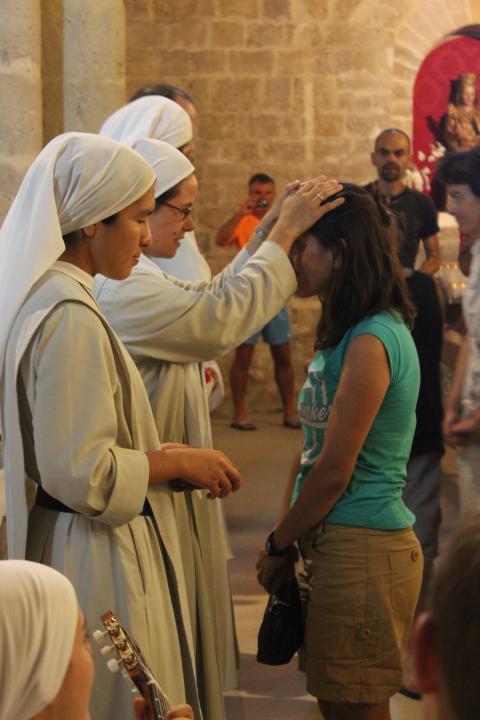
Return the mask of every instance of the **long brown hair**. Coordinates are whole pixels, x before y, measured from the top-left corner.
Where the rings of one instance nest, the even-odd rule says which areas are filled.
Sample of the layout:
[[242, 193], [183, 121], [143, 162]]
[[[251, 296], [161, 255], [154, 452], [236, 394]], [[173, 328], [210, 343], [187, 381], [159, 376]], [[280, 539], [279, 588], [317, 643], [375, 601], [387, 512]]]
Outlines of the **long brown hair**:
[[333, 255], [333, 269], [324, 297], [321, 317], [317, 327], [315, 349], [319, 350], [338, 345], [347, 331], [366, 317], [384, 311], [397, 311], [410, 328], [413, 323], [415, 312], [390, 235], [390, 220], [384, 208], [379, 205], [368, 191], [356, 185], [344, 183], [344, 189], [338, 195], [345, 198], [345, 202], [324, 216], [308, 230], [308, 234], [312, 234], [323, 247], [331, 250]]

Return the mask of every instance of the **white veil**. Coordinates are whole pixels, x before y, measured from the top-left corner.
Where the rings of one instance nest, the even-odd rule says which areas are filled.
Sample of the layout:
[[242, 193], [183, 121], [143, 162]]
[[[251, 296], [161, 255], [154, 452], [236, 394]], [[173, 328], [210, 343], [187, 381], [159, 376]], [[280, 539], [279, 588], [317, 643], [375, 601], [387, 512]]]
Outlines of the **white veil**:
[[12, 204], [0, 231], [0, 305], [2, 316], [0, 327], [0, 380], [3, 373], [4, 358], [7, 339], [16, 314], [34, 284], [66, 249], [62, 236], [103, 219], [121, 210], [137, 200], [151, 187], [155, 180], [154, 172], [138, 154], [123, 144], [93, 134], [77, 133], [65, 133], [52, 140], [41, 152], [28, 171]]
[[162, 96], [146, 96], [133, 101], [122, 107], [114, 113], [105, 121], [100, 130], [100, 135], [112, 138], [131, 146], [138, 140], [144, 138], [155, 138], [163, 141], [177, 148], [181, 147], [192, 141], [193, 135], [193, 130], [190, 118], [184, 109], [175, 102]]
[[0, 562], [0, 720], [29, 720], [53, 701], [60, 689], [70, 662], [78, 618], [78, 605], [73, 587], [65, 577], [55, 570], [42, 564], [25, 561], [6, 560]]

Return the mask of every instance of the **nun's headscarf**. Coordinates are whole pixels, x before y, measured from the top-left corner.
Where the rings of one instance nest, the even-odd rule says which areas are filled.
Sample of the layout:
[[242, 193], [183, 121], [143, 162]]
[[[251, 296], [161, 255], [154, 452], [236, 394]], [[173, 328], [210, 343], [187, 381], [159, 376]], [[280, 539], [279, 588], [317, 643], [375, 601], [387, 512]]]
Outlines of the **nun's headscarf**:
[[166, 142], [176, 148], [180, 148], [193, 140], [193, 130], [190, 118], [184, 109], [177, 103], [162, 96], [146, 96], [129, 103], [115, 112], [105, 121], [100, 130], [100, 135], [112, 138], [133, 147], [135, 141], [144, 138], [152, 138]]
[[0, 380], [3, 370], [6, 342], [16, 314], [32, 286], [60, 256], [66, 250], [62, 236], [115, 214], [139, 199], [155, 182], [155, 174], [143, 158], [123, 144], [93, 134], [77, 133], [65, 133], [52, 140], [41, 152], [28, 171], [0, 230], [0, 304], [1, 312], [0, 335]]
[[180, 151], [164, 142], [153, 139], [145, 138], [135, 142], [133, 146], [134, 150], [140, 154], [148, 163], [152, 168], [156, 174], [155, 195], [156, 198], [182, 181], [194, 173], [195, 169], [191, 162]]
[[78, 619], [78, 605], [74, 589], [69, 581], [57, 571], [45, 565], [26, 561], [7, 560], [0, 562], [0, 720], [29, 720], [53, 701], [60, 689], [70, 662]]

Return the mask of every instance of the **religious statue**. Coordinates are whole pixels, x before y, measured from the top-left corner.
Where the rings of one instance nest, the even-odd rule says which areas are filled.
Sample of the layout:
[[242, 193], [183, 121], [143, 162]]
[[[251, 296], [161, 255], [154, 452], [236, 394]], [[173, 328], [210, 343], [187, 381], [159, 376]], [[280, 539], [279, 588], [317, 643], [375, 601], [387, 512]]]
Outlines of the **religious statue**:
[[477, 76], [473, 73], [464, 73], [459, 75], [456, 81], [456, 90], [453, 98], [453, 102], [449, 103], [444, 129], [444, 140], [447, 150], [456, 152], [470, 149], [474, 145], [480, 144], [480, 108], [477, 91]]

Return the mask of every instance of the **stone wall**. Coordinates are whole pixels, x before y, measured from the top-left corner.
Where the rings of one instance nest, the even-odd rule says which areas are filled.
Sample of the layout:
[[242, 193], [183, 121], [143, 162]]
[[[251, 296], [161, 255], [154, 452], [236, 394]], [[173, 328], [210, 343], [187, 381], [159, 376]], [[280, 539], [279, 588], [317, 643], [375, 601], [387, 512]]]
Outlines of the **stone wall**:
[[[374, 175], [368, 159], [373, 139], [382, 128], [395, 125], [411, 130], [411, 96], [416, 73], [425, 55], [445, 34], [474, 20], [470, 4], [465, 0], [454, 3], [443, 0], [400, 1], [390, 4], [378, 0], [179, 0], [126, 0], [127, 28], [127, 88], [129, 95], [143, 84], [160, 80], [176, 84], [190, 91], [199, 103], [200, 117], [196, 152], [200, 190], [196, 216], [198, 240], [214, 272], [222, 268], [233, 252], [215, 247], [214, 236], [218, 227], [234, 211], [245, 196], [247, 179], [253, 172], [264, 171], [275, 177], [278, 183], [323, 172], [363, 184]], [[290, 301], [294, 332], [293, 348], [298, 385], [303, 379], [303, 360], [312, 352], [312, 337], [319, 310], [317, 301]], [[260, 343], [255, 355], [249, 394], [252, 406], [279, 406], [268, 348]], [[227, 374], [231, 355], [220, 362]]]

